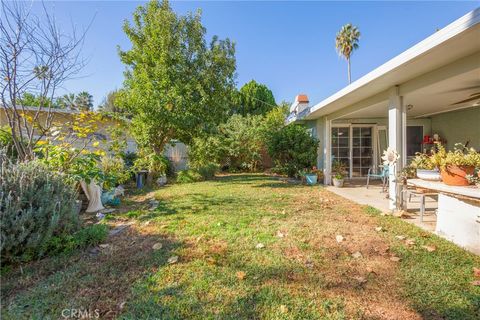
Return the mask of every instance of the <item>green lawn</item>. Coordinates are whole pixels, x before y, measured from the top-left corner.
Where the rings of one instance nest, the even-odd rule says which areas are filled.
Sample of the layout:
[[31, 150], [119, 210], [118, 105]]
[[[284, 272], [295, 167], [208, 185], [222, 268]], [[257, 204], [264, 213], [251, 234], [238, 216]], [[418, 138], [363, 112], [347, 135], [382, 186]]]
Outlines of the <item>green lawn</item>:
[[[59, 256], [24, 265], [22, 274], [19, 267], [2, 273], [2, 319], [45, 318], [58, 319], [65, 308], [74, 308], [100, 312], [102, 318], [137, 319], [452, 319], [480, 319], [480, 287], [473, 286], [473, 267], [480, 267], [480, 257], [470, 254], [450, 243], [391, 216], [382, 216], [373, 208], [360, 206], [334, 195], [320, 187], [297, 186], [261, 175], [231, 175], [200, 183], [168, 186], [157, 191], [130, 196], [127, 202], [130, 209], [123, 213], [109, 216], [107, 221], [112, 227], [127, 223], [132, 223], [124, 232], [110, 237], [97, 253], [88, 250], [67, 256]], [[153, 211], [148, 210], [148, 197], [159, 199], [159, 207]], [[178, 255], [178, 262], [169, 264], [168, 259]], [[163, 244], [160, 250], [151, 249], [157, 243]], [[336, 235], [342, 235], [345, 239], [338, 244]]]

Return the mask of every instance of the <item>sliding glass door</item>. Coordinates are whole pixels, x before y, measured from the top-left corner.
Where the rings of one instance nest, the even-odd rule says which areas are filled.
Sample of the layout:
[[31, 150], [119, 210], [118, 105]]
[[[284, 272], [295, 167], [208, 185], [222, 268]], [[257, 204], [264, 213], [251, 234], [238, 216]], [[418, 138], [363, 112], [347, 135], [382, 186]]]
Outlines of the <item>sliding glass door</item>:
[[367, 175], [369, 168], [371, 168], [373, 164], [373, 132], [372, 127], [352, 127], [352, 164], [351, 177], [362, 177]]
[[332, 165], [337, 161], [338, 161], [344, 164], [348, 172], [350, 172], [350, 127], [332, 127], [332, 140], [331, 144], [332, 160]]
[[368, 174], [368, 169], [372, 167], [374, 163], [374, 134], [373, 126], [357, 125], [348, 125], [350, 126], [332, 127], [332, 141], [331, 145], [332, 159], [332, 164], [336, 161], [340, 161], [346, 166], [349, 177], [364, 177]]

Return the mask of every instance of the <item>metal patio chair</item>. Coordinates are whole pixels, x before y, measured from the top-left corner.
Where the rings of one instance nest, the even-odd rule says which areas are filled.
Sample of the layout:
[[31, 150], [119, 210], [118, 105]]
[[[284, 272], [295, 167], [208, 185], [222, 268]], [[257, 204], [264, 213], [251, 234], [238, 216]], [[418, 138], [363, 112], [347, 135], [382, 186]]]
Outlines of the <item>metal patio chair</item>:
[[380, 173], [372, 173], [372, 168], [369, 168], [367, 176], [366, 188], [368, 189], [370, 180], [372, 178], [377, 179], [381, 179], [382, 181], [382, 192], [385, 192], [388, 180], [389, 171], [389, 167], [387, 166], [380, 166], [378, 167], [382, 170], [378, 172]]

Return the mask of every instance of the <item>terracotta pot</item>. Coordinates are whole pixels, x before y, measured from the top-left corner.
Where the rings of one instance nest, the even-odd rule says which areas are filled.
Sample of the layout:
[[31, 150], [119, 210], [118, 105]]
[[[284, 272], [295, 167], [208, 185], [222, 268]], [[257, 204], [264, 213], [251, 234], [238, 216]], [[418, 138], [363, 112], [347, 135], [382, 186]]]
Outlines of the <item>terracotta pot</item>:
[[448, 165], [447, 167], [441, 170], [441, 174], [442, 180], [445, 184], [453, 186], [467, 186], [470, 184], [465, 177], [467, 175], [472, 175], [474, 171], [474, 166], [464, 166]]

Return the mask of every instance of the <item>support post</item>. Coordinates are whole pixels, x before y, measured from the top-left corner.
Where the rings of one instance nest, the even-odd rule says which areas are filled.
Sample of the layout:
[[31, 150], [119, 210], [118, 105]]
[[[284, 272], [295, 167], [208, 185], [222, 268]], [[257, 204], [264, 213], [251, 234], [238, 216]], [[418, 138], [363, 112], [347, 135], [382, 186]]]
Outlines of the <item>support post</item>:
[[325, 115], [324, 122], [325, 120], [324, 127], [324, 138], [325, 140], [323, 153], [324, 159], [324, 181], [325, 185], [330, 185], [331, 183], [331, 165], [332, 167], [331, 158], [332, 160], [331, 153], [331, 120], [326, 116]]
[[404, 151], [405, 147], [404, 145], [406, 141], [404, 137], [406, 132], [406, 113], [403, 104], [402, 98], [399, 94], [399, 87], [397, 86], [391, 88], [389, 92], [388, 119], [389, 141], [389, 147], [394, 149], [399, 153], [400, 157], [396, 164], [389, 167], [389, 209], [393, 211], [401, 204], [401, 186], [396, 182], [396, 178], [401, 171], [406, 160]]

